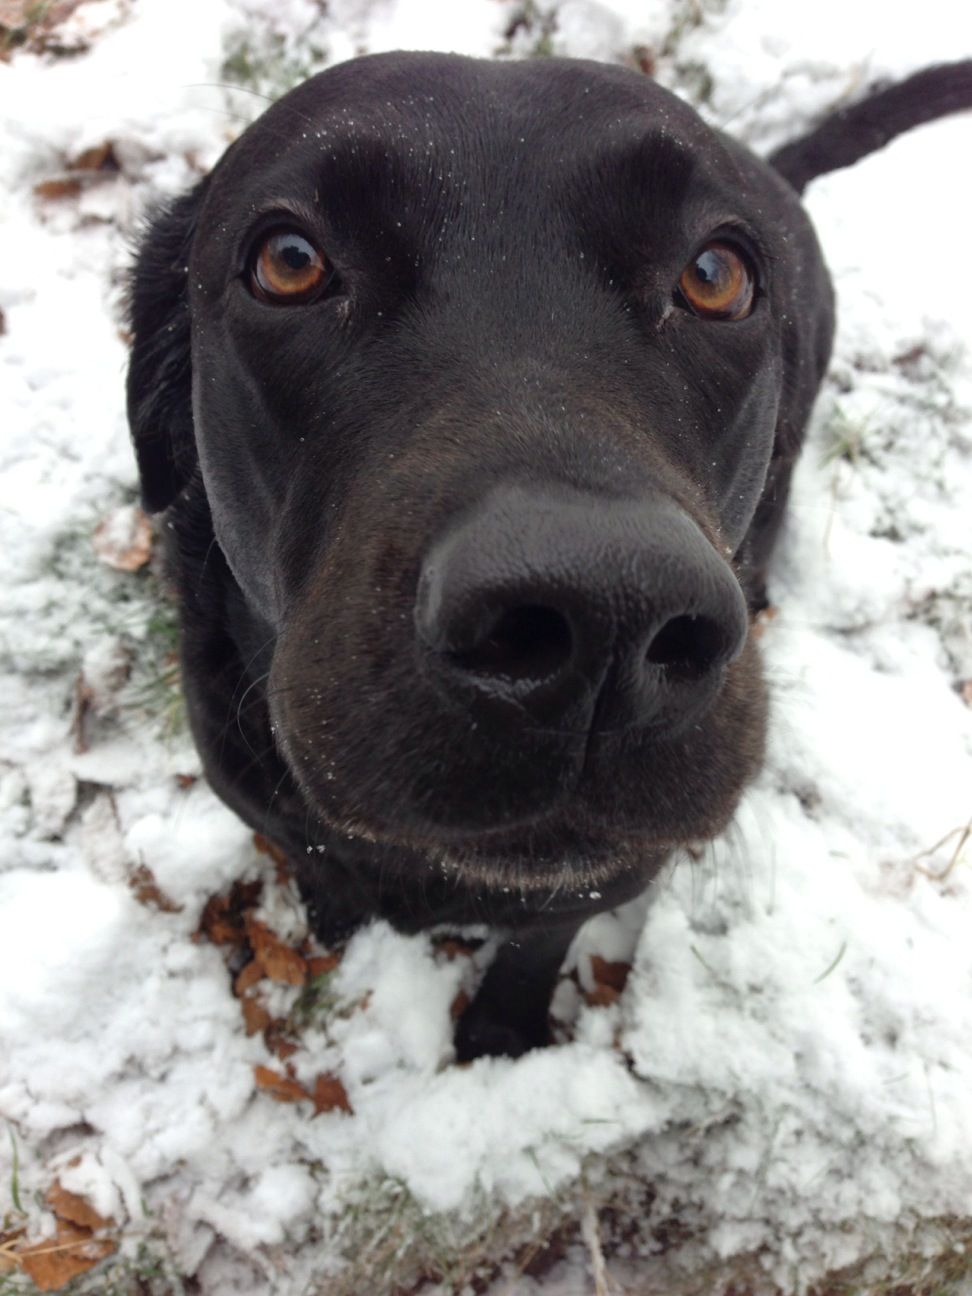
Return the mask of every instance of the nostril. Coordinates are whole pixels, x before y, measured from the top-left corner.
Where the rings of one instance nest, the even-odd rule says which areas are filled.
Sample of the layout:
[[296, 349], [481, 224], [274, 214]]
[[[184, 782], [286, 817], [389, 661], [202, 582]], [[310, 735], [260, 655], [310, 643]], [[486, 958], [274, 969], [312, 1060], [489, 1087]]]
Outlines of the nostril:
[[667, 669], [672, 675], [689, 680], [699, 678], [710, 670], [725, 653], [726, 645], [725, 636], [715, 621], [705, 616], [680, 615], [669, 620], [652, 639], [646, 652], [646, 660]]
[[509, 680], [541, 682], [558, 674], [570, 659], [573, 645], [570, 627], [565, 617], [553, 608], [528, 605], [511, 609], [500, 615], [476, 645], [470, 649], [449, 654], [452, 660], [460, 669], [469, 673], [501, 677]]

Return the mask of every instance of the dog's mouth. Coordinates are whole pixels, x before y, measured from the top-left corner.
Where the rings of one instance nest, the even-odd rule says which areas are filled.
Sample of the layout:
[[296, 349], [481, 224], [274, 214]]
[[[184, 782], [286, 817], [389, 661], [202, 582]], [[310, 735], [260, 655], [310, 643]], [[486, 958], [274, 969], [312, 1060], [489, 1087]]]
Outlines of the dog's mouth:
[[615, 885], [619, 879], [630, 873], [644, 881], [674, 850], [692, 845], [688, 841], [660, 838], [647, 832], [620, 834], [577, 823], [568, 816], [554, 817], [516, 829], [505, 827], [462, 835], [440, 835], [431, 831], [405, 832], [378, 827], [356, 818], [338, 818], [319, 811], [319, 841], [310, 833], [308, 853], [326, 855], [336, 840], [366, 848], [382, 858], [384, 868], [413, 872], [417, 869], [444, 882], [493, 893], [514, 893], [526, 896], [563, 894], [577, 900], [600, 899], [597, 889]]

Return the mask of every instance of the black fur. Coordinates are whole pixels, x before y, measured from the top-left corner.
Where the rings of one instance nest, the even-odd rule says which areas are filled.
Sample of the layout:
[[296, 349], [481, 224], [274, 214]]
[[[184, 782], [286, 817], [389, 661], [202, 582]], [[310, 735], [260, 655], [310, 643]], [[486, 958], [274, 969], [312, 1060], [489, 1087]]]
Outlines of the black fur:
[[[835, 162], [820, 151], [828, 126], [764, 164], [647, 79], [619, 68], [560, 60], [503, 65], [442, 55], [394, 54], [356, 60], [314, 78], [281, 100], [237, 141], [208, 178], [157, 218], [144, 240], [133, 280], [129, 410], [147, 509], [169, 509], [172, 566], [182, 599], [184, 681], [196, 739], [215, 790], [247, 821], [291, 853], [318, 933], [334, 941], [375, 913], [407, 930], [485, 920], [509, 936], [458, 1031], [458, 1056], [521, 1051], [545, 1040], [548, 998], [567, 945], [583, 919], [642, 891], [673, 847], [719, 832], [762, 758], [766, 708], [758, 655], [740, 608], [762, 606], [766, 566], [784, 509], [793, 464], [830, 351], [833, 293], [815, 238], [794, 190]], [[320, 298], [298, 305], [267, 303], [253, 288], [254, 247], [279, 226], [296, 227], [323, 250], [336, 275]], [[735, 243], [757, 279], [755, 307], [747, 318], [717, 321], [692, 314], [677, 286], [683, 269], [714, 236]], [[839, 157], [860, 156], [854, 130], [869, 121], [865, 105], [841, 118]], [[896, 98], [893, 134], [924, 113], [905, 90]]]

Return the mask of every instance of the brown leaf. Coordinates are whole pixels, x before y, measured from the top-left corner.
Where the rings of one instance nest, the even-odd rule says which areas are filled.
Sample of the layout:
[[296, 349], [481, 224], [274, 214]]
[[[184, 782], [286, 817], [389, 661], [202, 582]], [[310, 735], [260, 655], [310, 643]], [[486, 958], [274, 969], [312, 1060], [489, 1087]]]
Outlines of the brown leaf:
[[631, 964], [624, 962], [610, 962], [595, 954], [591, 956], [591, 972], [594, 980], [597, 984], [612, 988], [620, 993], [624, 989], [631, 970]]
[[309, 956], [306, 960], [307, 969], [309, 977], [314, 978], [330, 973], [338, 967], [342, 956], [332, 953], [324, 955]]
[[263, 1032], [270, 1024], [272, 1019], [270, 1013], [256, 997], [248, 995], [241, 998], [241, 1007], [247, 1036], [252, 1036]]
[[478, 945], [450, 937], [435, 943], [435, 951], [444, 955], [451, 962], [458, 957], [471, 957], [476, 951]]
[[286, 1022], [280, 1018], [270, 1022], [265, 1033], [265, 1042], [268, 1049], [281, 1061], [285, 1061], [297, 1052], [297, 1045], [289, 1035], [289, 1028]]
[[90, 1229], [81, 1227], [64, 1220], [59, 1220], [55, 1237], [21, 1248], [16, 1253], [19, 1264], [40, 1291], [59, 1291], [74, 1278], [90, 1270], [108, 1255], [117, 1249], [117, 1243], [111, 1239], [94, 1239]]
[[617, 1003], [620, 998], [621, 992], [613, 987], [601, 984], [597, 984], [591, 991], [585, 993], [584, 997], [587, 1004], [593, 1007], [607, 1007]]
[[281, 848], [260, 833], [254, 833], [253, 839], [256, 850], [260, 853], [266, 855], [274, 862], [276, 880], [280, 885], [285, 886], [292, 880], [292, 868], [288, 858]]
[[107, 141], [99, 145], [84, 150], [69, 163], [71, 170], [94, 171], [120, 171], [120, 166], [111, 141]]
[[272, 841], [260, 833], [253, 833], [254, 848], [261, 854], [269, 856], [276, 864], [286, 866], [290, 864], [285, 853]]
[[294, 1102], [311, 1097], [297, 1081], [289, 1077], [264, 1066], [257, 1064], [254, 1068], [255, 1081], [259, 1089], [267, 1093], [278, 1101], [285, 1102]]
[[142, 863], [134, 869], [129, 878], [129, 886], [138, 902], [144, 906], [157, 909], [167, 913], [177, 913], [182, 911], [182, 907], [165, 894], [159, 886], [151, 870]]
[[117, 510], [99, 523], [94, 532], [93, 545], [99, 558], [109, 566], [117, 570], [133, 572], [146, 565], [151, 555], [153, 538], [151, 524], [146, 514], [141, 509], [124, 507]]
[[228, 894], [211, 897], [204, 907], [196, 937], [207, 938], [215, 944], [244, 946], [246, 939], [244, 923], [246, 913], [259, 903], [262, 892], [262, 883], [258, 881], [247, 883], [236, 881], [232, 886]]
[[177, 785], [181, 790], [188, 790], [195, 786], [198, 781], [197, 775], [187, 774], [178, 774], [175, 776]]
[[42, 199], [55, 201], [78, 196], [81, 191], [81, 180], [75, 176], [64, 176], [38, 182], [33, 187], [33, 192], [35, 196]]
[[779, 610], [774, 606], [767, 606], [759, 611], [753, 620], [751, 632], [753, 638], [757, 640], [761, 638], [765, 633], [768, 626], [779, 614]]
[[450, 1015], [453, 1020], [458, 1020], [467, 1009], [471, 1001], [469, 996], [464, 990], [460, 990], [450, 1005]]
[[37, 0], [0, 0], [0, 27], [15, 31], [45, 22], [62, 21], [77, 7], [81, 0], [57, 0], [49, 4], [39, 4]]
[[960, 694], [963, 700], [968, 706], [972, 707], [972, 678], [963, 683], [960, 690]]
[[246, 933], [254, 952], [255, 957], [270, 978], [278, 983], [301, 986], [305, 983], [307, 976], [307, 963], [299, 953], [283, 943], [277, 935], [263, 923], [247, 914], [245, 918]]
[[237, 975], [234, 981], [234, 992], [238, 997], [242, 997], [267, 975], [258, 960], [254, 959], [245, 965]]
[[47, 1203], [58, 1218], [83, 1228], [94, 1231], [111, 1226], [115, 1222], [99, 1215], [83, 1197], [64, 1188], [56, 1179], [46, 1195]]
[[352, 1108], [345, 1089], [341, 1081], [332, 1075], [321, 1074], [316, 1079], [312, 1096], [315, 1110], [315, 1115], [334, 1110], [341, 1110], [351, 1114]]

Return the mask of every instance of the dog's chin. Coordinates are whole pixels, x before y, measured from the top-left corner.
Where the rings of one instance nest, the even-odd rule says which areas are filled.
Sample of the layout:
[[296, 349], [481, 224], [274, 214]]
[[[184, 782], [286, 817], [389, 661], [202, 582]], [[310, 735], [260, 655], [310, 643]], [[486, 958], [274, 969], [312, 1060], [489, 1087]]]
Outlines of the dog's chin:
[[377, 828], [357, 818], [338, 819], [319, 811], [320, 824], [342, 839], [373, 847], [384, 856], [396, 855], [405, 869], [418, 865], [430, 873], [472, 889], [494, 892], [545, 893], [566, 890], [606, 888], [626, 877], [650, 878], [671, 852], [687, 843], [661, 840], [649, 834], [627, 835], [583, 832], [568, 823], [550, 822], [517, 829], [503, 828], [460, 835], [438, 836], [433, 830], [416, 833]]

